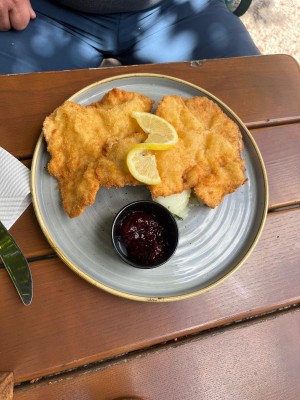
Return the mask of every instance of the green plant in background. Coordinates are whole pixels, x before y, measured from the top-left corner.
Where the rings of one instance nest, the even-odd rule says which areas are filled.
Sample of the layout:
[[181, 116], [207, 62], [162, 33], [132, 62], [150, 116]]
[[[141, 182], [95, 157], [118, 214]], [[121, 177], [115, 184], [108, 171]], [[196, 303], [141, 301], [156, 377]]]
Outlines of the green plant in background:
[[246, 13], [252, 1], [253, 0], [225, 0], [225, 2], [229, 10], [239, 17]]

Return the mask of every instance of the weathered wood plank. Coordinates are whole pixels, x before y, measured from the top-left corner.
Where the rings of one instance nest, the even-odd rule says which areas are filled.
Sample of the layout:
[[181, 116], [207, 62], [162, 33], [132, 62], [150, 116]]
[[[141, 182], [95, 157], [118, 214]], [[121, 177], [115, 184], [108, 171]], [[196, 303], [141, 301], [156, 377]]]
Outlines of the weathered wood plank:
[[14, 381], [13, 374], [12, 372], [0, 372], [0, 400], [12, 400], [13, 398]]
[[[252, 131], [254, 137], [260, 150], [266, 167], [269, 184], [269, 207], [274, 208], [285, 205], [300, 203], [300, 124], [292, 124], [269, 128], [256, 129]], [[36, 219], [32, 206], [31, 205], [11, 229], [12, 234], [28, 258], [38, 257], [54, 253], [42, 232]]]
[[299, 354], [300, 350], [300, 311], [294, 311], [258, 322], [243, 325], [239, 327], [201, 336], [196, 339], [183, 342], [127, 358], [110, 364], [53, 378], [45, 382], [28, 386], [16, 391], [14, 399], [19, 400], [61, 399], [84, 400], [132, 398], [137, 395], [140, 399], [159, 400], [209, 400], [213, 399], [252, 400], [262, 399], [267, 400], [294, 400], [300, 398], [300, 382], [299, 378], [300, 364]]
[[289, 56], [283, 55], [268, 55], [256, 57], [245, 57], [195, 62], [144, 65], [136, 66], [94, 69], [13, 75], [9, 76], [5, 75], [0, 76], [0, 145], [10, 152], [18, 157], [29, 157], [32, 153], [41, 130], [43, 119], [65, 100], [79, 90], [90, 84], [106, 78], [129, 73], [153, 73], [173, 76], [193, 83], [209, 91], [218, 97], [236, 112], [244, 122], [254, 126], [283, 121], [300, 119], [300, 91], [299, 66], [295, 60]]
[[269, 207], [272, 209], [293, 204], [300, 204], [300, 124], [286, 125], [266, 128], [252, 131], [253, 136], [257, 143], [263, 158], [266, 168], [269, 186]]
[[111, 357], [197, 332], [300, 302], [300, 254], [298, 242], [300, 226], [300, 209], [269, 214], [265, 228], [257, 246], [248, 260], [239, 270], [220, 285], [209, 291], [193, 298], [173, 303], [142, 303], [116, 297], [98, 289], [80, 278], [61, 262], [56, 259], [31, 263], [34, 286], [33, 301], [29, 307], [23, 306], [5, 270], [0, 270], [0, 342], [1, 346], [0, 369], [13, 371], [17, 382], [26, 380]]

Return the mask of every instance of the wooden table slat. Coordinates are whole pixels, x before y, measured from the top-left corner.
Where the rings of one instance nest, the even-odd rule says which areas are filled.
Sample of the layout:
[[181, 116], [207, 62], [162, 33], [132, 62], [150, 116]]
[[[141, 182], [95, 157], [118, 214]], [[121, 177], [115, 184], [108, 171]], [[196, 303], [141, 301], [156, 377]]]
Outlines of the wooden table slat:
[[271, 123], [300, 119], [300, 90], [299, 65], [292, 57], [285, 55], [245, 57], [195, 62], [161, 64], [82, 70], [0, 76], [0, 145], [17, 157], [27, 157], [32, 155], [37, 139], [40, 134], [43, 120], [49, 114], [66, 99], [79, 90], [92, 83], [122, 74], [135, 73], [152, 73], [168, 75], [189, 81], [209, 91], [218, 97], [234, 111], [244, 122], [254, 126]]
[[0, 329], [1, 345], [0, 370], [13, 371], [16, 383], [22, 381], [118, 355], [172, 339], [201, 331], [299, 302], [300, 256], [298, 241], [300, 226], [300, 209], [269, 214], [260, 242], [246, 263], [234, 274], [219, 286], [203, 294], [183, 301], [168, 303], [143, 303], [119, 298], [96, 288], [80, 278], [61, 262], [55, 259], [31, 264], [34, 286], [33, 303], [28, 307], [23, 306], [5, 270], [0, 270]]
[[[251, 129], [261, 151], [267, 170], [270, 188], [270, 208], [299, 204], [293, 209], [269, 213], [265, 228], [256, 248], [241, 268], [220, 285], [201, 295], [182, 301], [171, 303], [142, 303], [116, 297], [89, 284], [72, 272], [53, 252], [42, 233], [31, 205], [12, 228], [11, 232], [30, 261], [33, 278], [34, 295], [32, 304], [28, 307], [23, 306], [4, 267], [0, 264], [0, 371], [12, 371], [16, 384], [79, 367], [80, 369], [40, 383], [16, 388], [15, 397], [23, 400], [60, 398], [85, 399], [101, 398], [111, 400], [115, 397], [135, 394], [151, 400], [219, 398], [256, 399], [295, 399], [300, 397], [299, 380], [299, 344], [300, 322], [299, 312], [277, 312], [260, 323], [240, 323], [241, 320], [300, 303], [300, 249], [298, 242], [300, 227], [300, 159], [299, 155], [300, 143], [300, 76], [298, 63], [287, 54], [202, 61], [16, 75], [0, 77], [0, 145], [29, 166], [44, 118], [72, 94], [90, 84], [103, 79], [130, 73], [153, 73], [167, 75], [190, 81], [212, 93], [230, 107]], [[85, 365], [110, 359], [103, 367], [83, 369]], [[227, 328], [232, 321], [239, 321], [239, 329]], [[180, 346], [172, 345], [175, 338], [184, 339]], [[184, 340], [188, 335], [196, 335], [196, 340]], [[115, 356], [122, 357], [112, 363]]]
[[136, 396], [146, 400], [209, 400], [213, 399], [252, 400], [262, 399], [267, 400], [294, 400], [300, 398], [300, 382], [299, 378], [300, 362], [300, 314], [299, 310], [265, 320], [222, 331], [213, 335], [207, 335], [159, 350], [154, 350], [143, 355], [127, 358], [114, 363], [79, 372], [53, 378], [47, 381], [15, 390], [14, 400], [66, 399], [79, 400], [105, 400]]
[[[270, 208], [275, 208], [279, 206], [300, 203], [300, 134], [300, 124], [293, 124], [269, 128], [265, 128], [254, 130], [252, 132], [261, 152], [266, 167], [269, 184], [269, 204]], [[30, 206], [27, 211], [23, 214], [11, 229], [10, 231], [28, 258], [39, 257], [54, 253], [43, 234], [36, 219], [32, 206]]]
[[252, 131], [253, 136], [258, 145], [260, 151], [265, 164], [268, 178], [269, 190], [269, 209], [300, 203], [300, 124], [292, 124], [290, 125], [271, 127]]
[[13, 374], [12, 372], [1, 372], [0, 370], [0, 400], [12, 400], [13, 398], [14, 381]]

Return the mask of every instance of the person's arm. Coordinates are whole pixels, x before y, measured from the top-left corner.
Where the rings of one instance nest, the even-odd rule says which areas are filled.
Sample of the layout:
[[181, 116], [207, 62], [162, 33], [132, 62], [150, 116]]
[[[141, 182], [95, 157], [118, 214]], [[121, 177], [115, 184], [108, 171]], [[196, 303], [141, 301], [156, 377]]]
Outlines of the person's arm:
[[29, 23], [31, 19], [33, 19], [37, 16], [31, 6], [30, 0], [0, 0], [0, 31], [7, 31], [12, 28], [16, 30], [24, 30]]

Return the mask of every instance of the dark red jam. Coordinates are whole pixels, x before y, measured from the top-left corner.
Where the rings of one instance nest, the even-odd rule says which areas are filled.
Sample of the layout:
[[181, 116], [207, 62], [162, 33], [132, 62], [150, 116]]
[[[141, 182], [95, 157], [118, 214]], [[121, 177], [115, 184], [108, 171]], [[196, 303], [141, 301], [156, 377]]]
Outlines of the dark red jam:
[[166, 249], [167, 244], [164, 232], [164, 228], [155, 216], [150, 213], [142, 211], [129, 211], [127, 215], [119, 222], [116, 228], [116, 232], [119, 238], [119, 239], [126, 249], [128, 258], [133, 261], [142, 265], [153, 265], [158, 263], [163, 259]]

